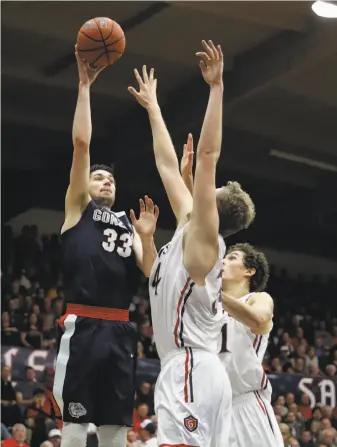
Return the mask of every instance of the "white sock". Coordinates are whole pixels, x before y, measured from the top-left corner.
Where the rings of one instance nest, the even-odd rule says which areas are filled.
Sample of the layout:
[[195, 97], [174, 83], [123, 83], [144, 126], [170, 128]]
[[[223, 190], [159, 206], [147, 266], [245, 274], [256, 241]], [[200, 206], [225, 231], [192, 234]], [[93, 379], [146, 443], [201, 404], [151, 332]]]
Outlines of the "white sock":
[[111, 425], [105, 425], [99, 427], [98, 437], [99, 439], [99, 447], [125, 447], [126, 445], [128, 428], [123, 426]]
[[70, 423], [64, 422], [62, 430], [61, 447], [86, 447], [87, 435], [88, 424], [80, 424]]

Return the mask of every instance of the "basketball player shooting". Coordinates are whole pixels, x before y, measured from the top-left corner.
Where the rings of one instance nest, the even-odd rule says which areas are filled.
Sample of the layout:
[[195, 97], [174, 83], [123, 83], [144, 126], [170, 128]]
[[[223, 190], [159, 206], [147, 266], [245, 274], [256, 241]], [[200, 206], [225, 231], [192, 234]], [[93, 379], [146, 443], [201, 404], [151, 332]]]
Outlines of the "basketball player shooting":
[[74, 147], [69, 186], [65, 197], [65, 219], [61, 231], [64, 248], [64, 284], [67, 307], [65, 315], [60, 320], [64, 329], [57, 358], [53, 392], [63, 416], [62, 447], [86, 447], [88, 423], [92, 422], [99, 427], [99, 447], [126, 447], [127, 427], [131, 427], [134, 401], [137, 333], [133, 324], [129, 322], [129, 307], [138, 279], [137, 265], [148, 277], [156, 255], [153, 237], [159, 210], [148, 197], [140, 201], [141, 210], [139, 218], [131, 211], [133, 226], [124, 212], [111, 212], [115, 197], [116, 184], [111, 167], [104, 165], [95, 165], [91, 167], [89, 150], [91, 135], [90, 88], [101, 70], [92, 70], [76, 53], [79, 75], [79, 91], [73, 126], [73, 143]]
[[216, 166], [220, 155], [222, 135], [223, 69], [223, 56], [220, 46], [215, 47], [213, 43], [203, 41], [204, 51], [197, 53], [202, 74], [210, 89], [209, 100], [197, 150], [195, 181], [193, 199], [180, 174], [178, 160], [169, 134], [161, 114], [156, 95], [157, 81], [151, 68], [149, 75], [144, 65], [143, 70], [143, 79], [135, 69], [135, 76], [139, 86], [139, 92], [129, 86], [129, 91], [148, 112], [153, 136], [153, 143], [156, 164], [178, 224], [173, 240], [160, 250], [152, 270], [149, 283], [153, 325], [156, 344], [161, 363], [161, 371], [156, 385], [155, 396], [156, 413], [158, 417], [158, 441], [161, 446], [227, 446], [231, 420], [231, 388], [226, 372], [218, 356], [218, 339], [223, 322], [223, 313], [220, 290], [221, 283], [222, 259], [226, 251], [223, 237], [219, 236], [219, 228], [224, 235], [229, 235], [249, 226], [254, 216], [254, 207], [250, 198], [237, 184], [230, 184], [216, 190], [215, 183]]
[[[283, 439], [272, 408], [270, 403], [272, 391], [270, 383], [263, 369], [262, 364], [272, 326], [273, 308], [273, 301], [269, 294], [264, 292], [269, 276], [269, 268], [266, 256], [247, 243], [232, 245], [223, 261], [222, 285], [223, 289], [222, 297], [225, 310], [230, 314], [230, 318], [222, 329], [222, 344], [220, 354], [220, 358], [226, 369], [232, 388], [232, 420], [229, 443], [229, 447], [283, 447]], [[190, 134], [183, 150], [183, 156], [181, 160], [181, 174], [185, 184], [193, 196], [193, 140]]]

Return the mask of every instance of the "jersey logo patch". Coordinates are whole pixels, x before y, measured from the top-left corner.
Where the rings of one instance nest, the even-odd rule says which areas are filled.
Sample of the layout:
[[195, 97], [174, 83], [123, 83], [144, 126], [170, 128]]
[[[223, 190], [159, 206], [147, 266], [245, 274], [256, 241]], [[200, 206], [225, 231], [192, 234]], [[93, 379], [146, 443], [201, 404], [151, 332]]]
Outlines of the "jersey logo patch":
[[198, 427], [198, 419], [194, 418], [192, 415], [188, 415], [190, 416], [184, 418], [184, 425], [186, 429], [190, 432], [194, 432]]
[[78, 418], [87, 414], [87, 410], [85, 409], [81, 403], [77, 403], [71, 402], [70, 404], [69, 402], [68, 410], [69, 414], [74, 418]]

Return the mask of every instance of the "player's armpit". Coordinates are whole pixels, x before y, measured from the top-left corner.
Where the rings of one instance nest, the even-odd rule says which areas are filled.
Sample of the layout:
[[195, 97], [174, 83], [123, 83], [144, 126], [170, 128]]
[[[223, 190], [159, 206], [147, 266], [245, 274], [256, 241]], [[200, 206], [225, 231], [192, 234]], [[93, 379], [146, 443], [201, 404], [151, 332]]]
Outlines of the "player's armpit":
[[273, 301], [269, 294], [265, 293], [255, 293], [251, 295], [247, 302], [242, 302], [235, 298], [223, 292], [222, 293], [222, 297], [224, 309], [234, 318], [250, 328], [252, 332], [261, 335], [269, 332], [271, 328], [273, 312]]
[[141, 238], [139, 234], [135, 231], [134, 235], [133, 246], [134, 251], [136, 259], [137, 266], [141, 269], [146, 278], [150, 276], [153, 264], [154, 264], [157, 254], [157, 252], [154, 241], [153, 236], [145, 237]]

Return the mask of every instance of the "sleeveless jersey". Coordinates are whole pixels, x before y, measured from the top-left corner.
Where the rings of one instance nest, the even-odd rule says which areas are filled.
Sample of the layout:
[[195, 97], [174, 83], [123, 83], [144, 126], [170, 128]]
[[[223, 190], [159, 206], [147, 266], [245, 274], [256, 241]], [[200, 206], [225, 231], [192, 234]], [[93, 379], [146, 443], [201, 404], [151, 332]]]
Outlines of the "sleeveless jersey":
[[218, 353], [218, 339], [223, 323], [223, 309], [221, 297], [221, 286], [222, 260], [225, 254], [225, 245], [223, 238], [219, 236], [219, 249], [218, 260], [206, 279], [204, 286], [199, 286], [192, 281], [183, 265], [183, 247], [184, 227], [176, 231], [171, 242], [162, 247], [153, 266], [149, 280], [149, 289], [154, 337], [158, 353], [161, 360], [172, 351], [187, 347], [204, 349], [211, 352]]
[[[229, 317], [228, 322], [222, 327], [222, 347], [219, 355], [227, 371], [232, 387], [233, 398], [248, 392], [253, 391], [265, 390], [266, 394], [271, 393], [271, 388], [266, 374], [263, 369], [262, 364], [263, 359], [268, 343], [269, 333], [261, 336], [253, 334], [248, 327], [233, 318]], [[241, 297], [239, 301], [246, 302], [251, 294]]]
[[67, 303], [123, 309], [128, 309], [137, 284], [139, 275], [132, 246], [134, 234], [132, 226], [124, 212], [115, 213], [111, 211], [97, 206], [94, 201], [90, 201], [79, 222], [73, 227], [62, 234], [63, 250], [64, 285], [65, 299]]

